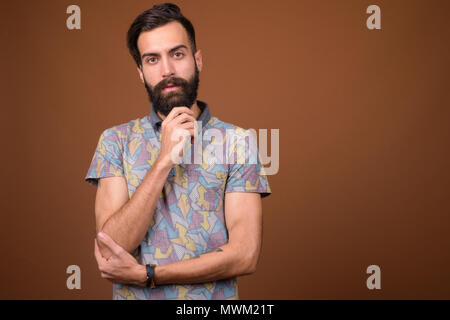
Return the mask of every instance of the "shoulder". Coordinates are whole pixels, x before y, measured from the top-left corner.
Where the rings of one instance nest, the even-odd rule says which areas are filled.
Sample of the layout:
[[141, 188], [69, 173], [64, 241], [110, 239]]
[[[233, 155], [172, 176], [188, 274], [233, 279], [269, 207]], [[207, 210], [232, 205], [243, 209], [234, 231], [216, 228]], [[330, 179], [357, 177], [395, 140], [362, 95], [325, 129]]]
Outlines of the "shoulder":
[[210, 121], [208, 123], [208, 127], [205, 129], [216, 129], [220, 131], [225, 138], [233, 136], [242, 137], [242, 138], [246, 137], [250, 135], [254, 135], [254, 130], [252, 129], [246, 129], [244, 128], [231, 123], [227, 122], [221, 120], [216, 117], [211, 117]]
[[143, 134], [150, 125], [149, 121], [148, 116], [145, 116], [140, 118], [134, 119], [127, 122], [112, 126], [106, 129], [102, 133], [102, 138], [112, 138], [118, 140], [126, 140], [130, 136], [134, 134]]
[[98, 144], [98, 148], [101, 150], [109, 150], [116, 154], [123, 153], [126, 149], [129, 144], [144, 139], [147, 130], [151, 125], [147, 116], [131, 120], [125, 123], [118, 124], [103, 130], [100, 136]]
[[[237, 160], [237, 164], [258, 164], [258, 143], [256, 129], [246, 129], [237, 125], [223, 121], [215, 117], [211, 117], [210, 124], [205, 133], [214, 137], [212, 141], [213, 144], [222, 144], [226, 151], [227, 163], [235, 164]], [[208, 130], [212, 130], [212, 132], [208, 132]]]

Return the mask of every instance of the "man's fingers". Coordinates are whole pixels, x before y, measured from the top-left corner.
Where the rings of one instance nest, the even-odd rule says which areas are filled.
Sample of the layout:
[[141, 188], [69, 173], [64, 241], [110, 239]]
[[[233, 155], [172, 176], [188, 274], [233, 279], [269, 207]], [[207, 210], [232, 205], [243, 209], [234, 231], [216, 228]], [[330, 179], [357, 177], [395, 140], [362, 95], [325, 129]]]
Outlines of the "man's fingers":
[[184, 140], [183, 145], [189, 140], [191, 144], [195, 144], [194, 143], [198, 137], [198, 135], [197, 126], [192, 124], [193, 123], [186, 123], [182, 125], [181, 124], [182, 134], [178, 134], [178, 141]]
[[98, 246], [97, 239], [94, 239], [94, 254], [98, 264], [100, 264], [104, 258], [102, 256]]
[[100, 272], [102, 278], [105, 279], [111, 279], [113, 278], [109, 273], [105, 272]]
[[101, 272], [100, 274], [102, 279], [108, 280], [110, 282], [114, 284], [120, 284], [123, 282], [118, 279], [115, 279], [112, 275], [106, 272]]
[[190, 108], [183, 106], [179, 107], [174, 107], [170, 112], [166, 118], [165, 120], [168, 120], [168, 122], [170, 121], [182, 113], [186, 113], [191, 115], [195, 114], [194, 113]]
[[182, 113], [174, 119], [173, 120], [174, 123], [177, 124], [182, 124], [187, 122], [191, 122], [192, 123], [196, 121], [196, 119], [192, 116], [188, 114], [184, 113]]
[[192, 129], [194, 129], [195, 125], [195, 123], [193, 122], [187, 122], [180, 124], [179, 127], [180, 128], [187, 130]]
[[188, 123], [186, 123], [181, 126], [183, 129], [188, 131], [190, 136], [195, 139], [198, 137], [198, 128], [196, 124]]
[[98, 238], [104, 246], [105, 245], [115, 256], [119, 255], [122, 251], [124, 249], [117, 244], [116, 244], [114, 240], [108, 235], [105, 233], [101, 232], [98, 234]]

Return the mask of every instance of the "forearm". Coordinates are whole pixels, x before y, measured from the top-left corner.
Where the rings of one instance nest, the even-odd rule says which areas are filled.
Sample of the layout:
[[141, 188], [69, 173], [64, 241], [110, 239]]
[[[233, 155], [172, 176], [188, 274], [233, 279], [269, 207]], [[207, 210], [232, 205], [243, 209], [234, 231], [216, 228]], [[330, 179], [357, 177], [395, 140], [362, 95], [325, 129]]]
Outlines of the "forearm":
[[158, 266], [155, 270], [155, 282], [157, 285], [168, 284], [181, 284], [202, 283], [235, 277], [247, 274], [254, 272], [253, 262], [252, 258], [248, 255], [247, 256], [237, 248], [228, 244], [218, 248], [211, 252], [197, 256], [188, 260], [184, 260], [169, 264]]
[[[156, 204], [166, 181], [171, 168], [162, 165], [157, 159], [154, 164], [148, 172], [132, 197], [121, 209], [116, 212], [101, 226], [99, 226], [99, 230], [107, 234], [122, 247], [127, 251], [131, 253], [136, 249], [146, 234], [155, 210]], [[106, 259], [112, 254], [105, 248], [100, 246], [100, 251]]]

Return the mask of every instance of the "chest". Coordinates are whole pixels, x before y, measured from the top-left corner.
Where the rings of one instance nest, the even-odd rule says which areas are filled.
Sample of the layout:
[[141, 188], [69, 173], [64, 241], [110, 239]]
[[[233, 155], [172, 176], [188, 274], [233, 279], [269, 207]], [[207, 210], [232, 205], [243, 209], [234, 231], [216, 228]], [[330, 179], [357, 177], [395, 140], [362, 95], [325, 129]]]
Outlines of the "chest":
[[[228, 173], [228, 168], [227, 164], [201, 162], [200, 164], [195, 163], [175, 165], [170, 172], [165, 183], [159, 199], [158, 207], [165, 207], [169, 209], [175, 204], [179, 207], [184, 208], [191, 208], [195, 210], [199, 210], [216, 211], [221, 209], [224, 196], [224, 191]], [[124, 171], [128, 187], [129, 197], [131, 198], [156, 160], [159, 154], [161, 145], [160, 136], [154, 135], [146, 137], [141, 135], [129, 138], [123, 151], [123, 157]]]

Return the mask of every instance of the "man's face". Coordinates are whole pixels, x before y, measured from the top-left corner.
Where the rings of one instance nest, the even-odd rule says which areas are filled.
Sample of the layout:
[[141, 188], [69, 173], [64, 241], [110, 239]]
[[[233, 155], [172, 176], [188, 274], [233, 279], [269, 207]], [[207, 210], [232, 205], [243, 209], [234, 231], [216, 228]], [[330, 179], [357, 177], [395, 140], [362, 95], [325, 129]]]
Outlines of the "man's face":
[[155, 86], [151, 87], [144, 78], [144, 83], [148, 93], [150, 101], [153, 103], [155, 110], [166, 116], [169, 114], [173, 107], [178, 106], [187, 106], [190, 108], [196, 100], [199, 80], [199, 72], [196, 64], [195, 67], [195, 71], [193, 76], [188, 80], [177, 77], [166, 78], [161, 81]]
[[196, 100], [199, 80], [199, 75], [202, 65], [201, 53], [198, 51], [193, 55], [190, 43], [188, 39], [187, 33], [180, 23], [176, 22], [172, 22], [165, 25], [149, 31], [141, 33], [138, 39], [138, 47], [141, 55], [142, 67], [138, 69], [141, 79], [147, 90], [150, 99], [156, 111], [166, 116], [176, 106], [184, 106], [191, 107]]

